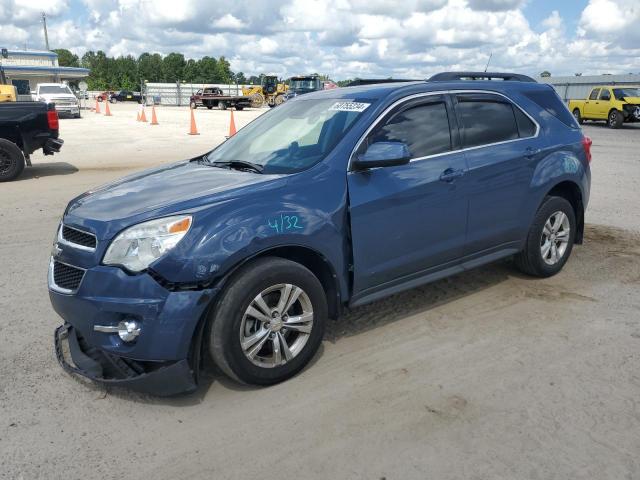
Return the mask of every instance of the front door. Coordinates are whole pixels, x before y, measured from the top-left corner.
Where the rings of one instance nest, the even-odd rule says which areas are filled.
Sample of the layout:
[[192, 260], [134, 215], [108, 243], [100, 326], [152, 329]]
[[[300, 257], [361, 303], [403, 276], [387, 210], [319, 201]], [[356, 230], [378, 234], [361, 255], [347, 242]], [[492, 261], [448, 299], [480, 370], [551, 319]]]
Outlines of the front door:
[[427, 273], [434, 268], [455, 260], [462, 254], [466, 233], [467, 201], [464, 188], [464, 175], [467, 170], [464, 154], [458, 151], [459, 138], [450, 100], [443, 95], [429, 95], [404, 101], [388, 112], [367, 136], [355, 153], [362, 154], [370, 144], [381, 141], [400, 141], [408, 145], [412, 160], [405, 165], [348, 172], [348, 181], [354, 264], [354, 296], [364, 296]]
[[592, 91], [589, 97], [585, 102], [584, 107], [584, 117], [586, 118], [593, 119], [598, 118], [598, 108], [599, 102], [598, 97], [600, 92], [600, 88], [596, 88], [592, 90]]

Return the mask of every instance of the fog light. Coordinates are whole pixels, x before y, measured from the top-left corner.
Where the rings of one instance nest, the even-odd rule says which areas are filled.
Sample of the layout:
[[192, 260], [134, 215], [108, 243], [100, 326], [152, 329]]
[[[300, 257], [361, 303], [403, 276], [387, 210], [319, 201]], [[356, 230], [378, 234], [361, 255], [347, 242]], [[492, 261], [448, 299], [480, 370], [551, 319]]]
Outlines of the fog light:
[[121, 339], [125, 342], [132, 342], [138, 337], [141, 332], [141, 327], [137, 321], [133, 320], [127, 320], [121, 321], [118, 325], [118, 334]]

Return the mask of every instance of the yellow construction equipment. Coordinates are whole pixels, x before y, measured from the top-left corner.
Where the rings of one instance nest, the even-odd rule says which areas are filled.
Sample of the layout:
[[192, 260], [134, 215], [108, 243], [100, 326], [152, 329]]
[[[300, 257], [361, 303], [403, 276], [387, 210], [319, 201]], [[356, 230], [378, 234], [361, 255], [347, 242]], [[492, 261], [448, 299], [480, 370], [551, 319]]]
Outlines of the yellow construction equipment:
[[16, 90], [15, 86], [11, 85], [0, 85], [0, 102], [15, 102], [17, 98], [16, 94]]
[[284, 97], [289, 87], [283, 83], [279, 82], [278, 77], [274, 75], [262, 76], [260, 85], [251, 86], [242, 88], [243, 96], [249, 96], [252, 100], [251, 107], [258, 108], [266, 103], [271, 107], [277, 106], [284, 102]]

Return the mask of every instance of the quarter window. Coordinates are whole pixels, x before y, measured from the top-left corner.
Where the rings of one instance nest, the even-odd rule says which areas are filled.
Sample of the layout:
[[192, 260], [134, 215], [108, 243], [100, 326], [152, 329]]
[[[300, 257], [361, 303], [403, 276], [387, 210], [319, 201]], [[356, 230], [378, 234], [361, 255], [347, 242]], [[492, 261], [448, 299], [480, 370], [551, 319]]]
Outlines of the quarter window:
[[412, 159], [446, 152], [452, 149], [449, 121], [446, 106], [444, 102], [437, 103], [421, 104], [398, 112], [394, 114], [368, 138], [367, 145], [377, 142], [394, 141], [407, 143]]
[[531, 137], [535, 135], [536, 131], [536, 126], [534, 122], [519, 108], [514, 106], [513, 109], [515, 116], [520, 138]]
[[[498, 101], [475, 99], [469, 99], [459, 95], [457, 109], [462, 129], [462, 139], [464, 148], [495, 143], [519, 138], [518, 126], [511, 104]], [[523, 129], [527, 129], [526, 124]]]

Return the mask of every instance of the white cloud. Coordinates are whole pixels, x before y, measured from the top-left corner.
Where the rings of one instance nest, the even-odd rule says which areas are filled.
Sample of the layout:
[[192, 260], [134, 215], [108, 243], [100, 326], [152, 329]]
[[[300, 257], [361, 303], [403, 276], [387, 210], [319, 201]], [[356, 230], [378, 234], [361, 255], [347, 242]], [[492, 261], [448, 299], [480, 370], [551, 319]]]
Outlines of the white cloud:
[[[167, 53], [178, 50], [191, 58], [225, 55], [235, 70], [251, 74], [271, 72], [284, 76], [309, 72], [327, 73], [338, 79], [356, 76], [423, 78], [443, 69], [482, 69], [492, 52], [491, 68], [520, 71], [534, 75], [546, 69], [554, 73], [640, 71], [640, 10], [637, 0], [590, 0], [578, 18], [563, 18], [561, 6], [538, 25], [531, 25], [525, 14], [525, 0], [320, 0], [272, 0], [255, 4], [248, 2], [213, 2], [206, 0], [82, 0], [86, 12], [71, 12], [69, 0], [0, 0], [3, 21], [0, 27], [0, 45], [21, 48], [27, 40], [31, 48], [42, 48], [40, 9], [47, 11], [51, 48], [68, 48], [80, 55], [89, 50], [104, 50], [110, 55], [139, 54], [145, 51]], [[577, 29], [569, 31], [568, 25], [577, 25]]]

